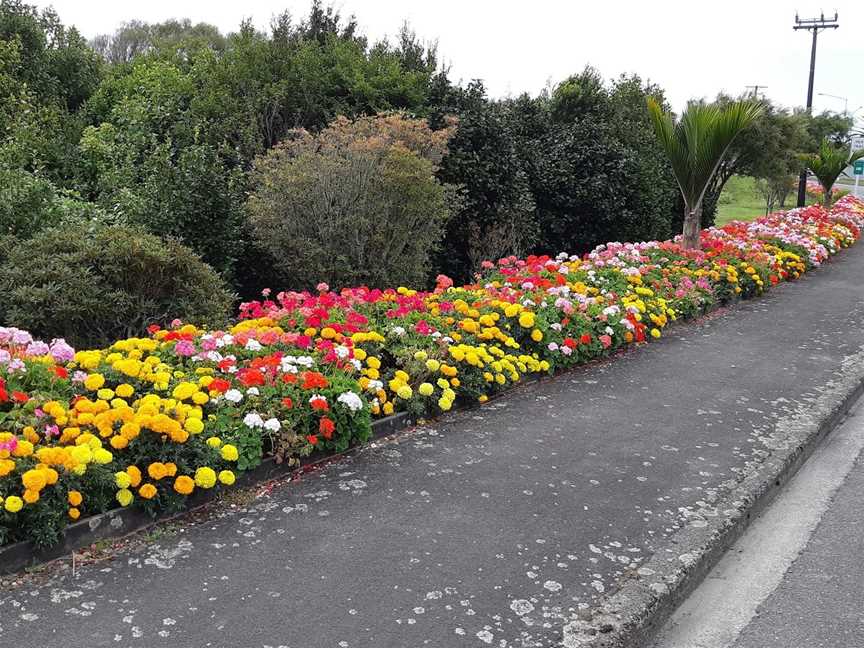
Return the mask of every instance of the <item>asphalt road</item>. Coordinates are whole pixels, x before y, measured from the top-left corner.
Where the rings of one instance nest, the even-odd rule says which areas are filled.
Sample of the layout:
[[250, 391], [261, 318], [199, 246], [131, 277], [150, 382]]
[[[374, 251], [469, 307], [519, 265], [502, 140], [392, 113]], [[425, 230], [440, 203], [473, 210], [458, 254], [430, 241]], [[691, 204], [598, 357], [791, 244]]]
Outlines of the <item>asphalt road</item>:
[[394, 648], [484, 646], [532, 648], [560, 645], [564, 626], [636, 572], [684, 524], [724, 513], [711, 505], [784, 440], [776, 422], [808, 408], [838, 373], [861, 363], [864, 340], [864, 244], [801, 280], [701, 323], [684, 325], [661, 341], [608, 362], [525, 387], [480, 409], [462, 412], [369, 448], [348, 459], [270, 491], [205, 523], [188, 524], [172, 535], [72, 573], [66, 563], [45, 576], [0, 593], [0, 647], [28, 648], [120, 646], [171, 647]]
[[827, 439], [777, 497], [772, 506], [761, 515], [668, 622], [651, 648], [860, 648], [864, 643], [864, 570], [860, 558], [864, 549], [862, 499], [864, 495], [864, 403], [859, 402], [856, 411]]

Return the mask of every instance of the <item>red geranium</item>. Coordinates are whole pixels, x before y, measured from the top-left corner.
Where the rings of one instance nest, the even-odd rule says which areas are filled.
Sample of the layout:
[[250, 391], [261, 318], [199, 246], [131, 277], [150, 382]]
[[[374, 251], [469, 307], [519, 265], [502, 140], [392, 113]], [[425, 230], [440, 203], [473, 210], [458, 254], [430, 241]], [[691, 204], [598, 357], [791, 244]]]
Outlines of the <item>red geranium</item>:
[[325, 438], [329, 440], [332, 436], [335, 429], [335, 425], [332, 420], [326, 417], [321, 417], [319, 424], [319, 431]]

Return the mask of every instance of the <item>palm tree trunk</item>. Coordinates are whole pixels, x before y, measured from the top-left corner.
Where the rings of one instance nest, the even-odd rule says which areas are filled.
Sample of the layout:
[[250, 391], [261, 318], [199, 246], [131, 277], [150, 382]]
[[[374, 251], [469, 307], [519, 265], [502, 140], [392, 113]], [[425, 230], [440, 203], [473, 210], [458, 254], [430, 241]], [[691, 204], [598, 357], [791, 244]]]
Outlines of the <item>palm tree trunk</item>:
[[702, 205], [701, 200], [698, 205], [692, 209], [685, 205], [682, 244], [685, 249], [700, 249], [700, 240]]
[[830, 209], [832, 201], [831, 198], [832, 194], [833, 186], [831, 187], [823, 188], [825, 191], [823, 202], [825, 208]]

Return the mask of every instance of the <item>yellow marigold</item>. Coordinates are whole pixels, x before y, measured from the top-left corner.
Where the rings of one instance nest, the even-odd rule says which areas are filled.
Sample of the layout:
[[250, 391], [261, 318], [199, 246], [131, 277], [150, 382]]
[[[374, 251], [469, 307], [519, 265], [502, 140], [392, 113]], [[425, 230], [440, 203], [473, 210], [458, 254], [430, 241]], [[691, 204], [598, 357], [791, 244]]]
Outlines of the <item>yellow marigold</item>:
[[31, 442], [24, 440], [19, 440], [15, 449], [12, 454], [17, 457], [28, 457], [32, 455], [34, 450], [34, 446]]
[[134, 488], [140, 484], [142, 478], [142, 474], [139, 468], [135, 465], [131, 465], [126, 468], [126, 474], [129, 475], [130, 481], [130, 486]]
[[530, 328], [534, 327], [535, 321], [535, 316], [533, 312], [527, 311], [523, 311], [519, 316], [519, 323], [521, 327], [526, 328]]
[[4, 477], [10, 473], [14, 470], [16, 466], [15, 462], [9, 459], [0, 459], [0, 477]]
[[123, 384], [118, 385], [115, 391], [116, 395], [122, 398], [127, 398], [131, 397], [134, 393], [134, 387], [126, 383], [121, 383]]
[[102, 465], [110, 463], [113, 459], [113, 456], [111, 452], [101, 447], [93, 451], [93, 460], [98, 464]]
[[431, 396], [434, 391], [433, 385], [427, 382], [419, 384], [418, 391], [422, 396]]
[[223, 444], [220, 438], [214, 436], [207, 439], [206, 444], [212, 448], [218, 448]]
[[542, 341], [543, 337], [543, 334], [541, 330], [534, 328], [531, 333], [531, 337], [533, 341], [538, 342]]
[[210, 398], [208, 394], [199, 391], [192, 395], [192, 402], [198, 405], [202, 405], [208, 402]]
[[75, 490], [70, 490], [67, 495], [67, 500], [71, 507], [76, 507], [80, 506], [83, 500], [83, 496], [79, 491]]
[[160, 462], [153, 462], [148, 466], [147, 471], [148, 475], [153, 479], [159, 481], [167, 475], [166, 465]]
[[96, 391], [102, 387], [105, 382], [105, 377], [98, 373], [92, 373], [85, 379], [84, 384], [85, 388], [91, 391]]
[[189, 495], [194, 491], [195, 483], [191, 477], [184, 475], [179, 475], [174, 482], [174, 490], [182, 495]]
[[443, 397], [438, 400], [438, 406], [444, 411], [448, 411], [452, 406], [452, 402]]
[[381, 363], [378, 358], [373, 356], [369, 356], [366, 360], [368, 366], [374, 369], [380, 369]]
[[191, 398], [198, 390], [198, 385], [191, 382], [181, 382], [176, 386], [172, 392], [173, 399], [174, 398], [181, 401]]
[[145, 483], [139, 488], [138, 492], [139, 496], [146, 500], [152, 499], [157, 493], [157, 489], [153, 484], [149, 483]]
[[174, 477], [177, 472], [177, 465], [171, 462], [168, 462], [163, 465], [165, 465], [166, 475], [170, 477]]
[[209, 467], [200, 467], [196, 470], [194, 480], [196, 485], [202, 488], [207, 489], [211, 488], [216, 484], [217, 476], [214, 470]]
[[46, 476], [44, 472], [40, 470], [32, 469], [27, 471], [21, 476], [22, 483], [26, 489], [38, 492], [44, 488], [46, 484]]
[[121, 506], [125, 507], [130, 505], [134, 498], [132, 492], [126, 488], [122, 488], [117, 491], [115, 497], [117, 501]]
[[661, 337], [661, 333], [659, 329], [655, 328], [652, 328], [650, 332], [651, 336], [656, 339]]
[[191, 434], [197, 434], [201, 433], [204, 429], [204, 424], [200, 419], [196, 418], [187, 418], [184, 424], [185, 430]]
[[102, 388], [97, 391], [97, 397], [102, 400], [109, 401], [114, 397], [115, 393], [113, 389], [107, 388]]
[[224, 460], [229, 461], [237, 461], [239, 454], [237, 448], [233, 445], [229, 444], [225, 444], [221, 450], [221, 456]]
[[383, 406], [383, 413], [386, 415], [390, 415], [394, 413], [394, 407], [392, 403], [390, 402], [386, 402]]
[[23, 507], [24, 502], [20, 497], [12, 495], [6, 498], [4, 502], [4, 507], [7, 512], [14, 513], [20, 511]]
[[219, 472], [218, 477], [219, 482], [225, 485], [229, 486], [234, 484], [236, 479], [235, 475], [232, 471], [228, 470], [223, 470]]
[[68, 509], [68, 515], [70, 519], [75, 520], [79, 519], [80, 515], [80, 513], [79, 509], [75, 507], [72, 507]]
[[413, 395], [413, 391], [409, 385], [402, 384], [396, 391], [398, 396], [403, 399], [406, 400], [410, 399]]
[[120, 435], [115, 435], [111, 437], [109, 442], [112, 448], [119, 450], [125, 449], [128, 445], [129, 441], [127, 437]]
[[40, 498], [40, 493], [36, 490], [26, 489], [23, 494], [23, 499], [25, 503], [31, 504], [36, 503]]
[[127, 489], [131, 484], [131, 479], [129, 475], [124, 471], [119, 471], [115, 473], [115, 482], [116, 486], [120, 489]]

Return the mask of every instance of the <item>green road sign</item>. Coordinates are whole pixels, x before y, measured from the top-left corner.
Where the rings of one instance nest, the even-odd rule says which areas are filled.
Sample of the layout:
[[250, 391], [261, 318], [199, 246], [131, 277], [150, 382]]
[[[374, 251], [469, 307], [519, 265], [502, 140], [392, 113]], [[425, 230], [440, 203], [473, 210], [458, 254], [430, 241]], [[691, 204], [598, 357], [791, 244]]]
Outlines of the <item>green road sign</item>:
[[853, 167], [853, 174], [857, 176], [864, 175], [864, 159], [861, 159], [854, 162]]

